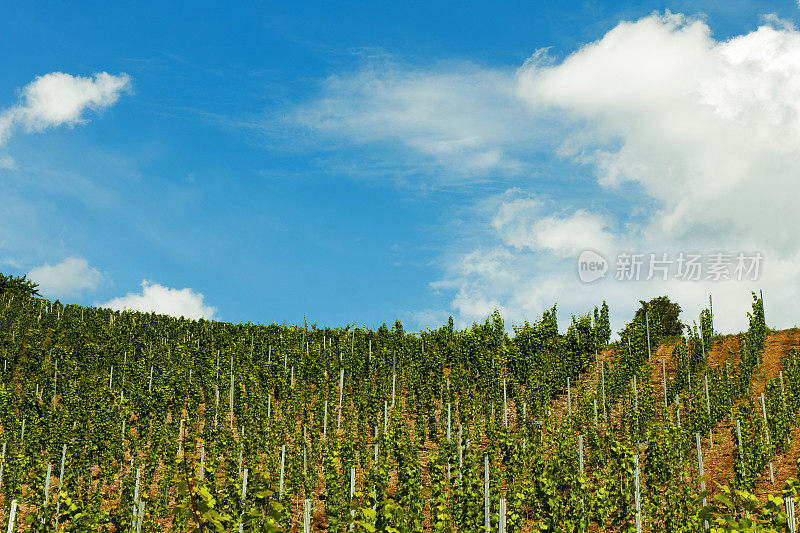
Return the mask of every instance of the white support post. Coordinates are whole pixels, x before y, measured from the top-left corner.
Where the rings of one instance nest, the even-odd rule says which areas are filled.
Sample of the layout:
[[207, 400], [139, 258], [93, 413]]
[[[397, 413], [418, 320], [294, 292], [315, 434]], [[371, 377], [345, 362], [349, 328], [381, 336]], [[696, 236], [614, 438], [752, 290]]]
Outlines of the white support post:
[[707, 374], [704, 377], [704, 387], [705, 391], [706, 405], [707, 415], [709, 419], [709, 430], [710, 448], [713, 449], [713, 435], [711, 429], [712, 422], [710, 406], [710, 401], [708, 385], [708, 379]]
[[181, 417], [180, 422], [178, 440], [179, 446], [178, 451], [178, 455], [182, 455], [183, 453], [183, 435], [184, 419], [182, 418]]
[[567, 377], [567, 390], [568, 396], [567, 394], [568, 404], [568, 416], [571, 417], [571, 390], [570, 379], [571, 378]]
[[[786, 409], [786, 397], [785, 393], [783, 375], [782, 371], [779, 371], [782, 395], [781, 396], [783, 408]], [[791, 443], [790, 442], [790, 437], [791, 436], [787, 435], [787, 444]]]
[[393, 363], [392, 386], [392, 406], [393, 408], [395, 404], [396, 372], [396, 352], [393, 352]]
[[700, 329], [701, 350], [701, 355], [703, 360], [705, 360], [704, 343], [704, 336], [702, 328], [702, 323]]
[[740, 456], [740, 465], [743, 471], [744, 469], [744, 463], [742, 442], [741, 431], [740, 420], [736, 418], [736, 425], [738, 444], [738, 448]]
[[344, 373], [344, 369], [342, 368], [340, 369], [339, 392], [339, 401], [337, 421], [337, 432], [341, 426], [341, 417], [342, 399], [343, 391]]
[[462, 478], [463, 460], [463, 448], [462, 431], [462, 427], [460, 423], [459, 426], [458, 438], [459, 448], [459, 482]]
[[601, 376], [602, 398], [602, 403], [604, 420], [607, 424], [607, 417], [606, 400], [605, 393], [604, 370], [604, 360], [601, 363]]
[[138, 503], [138, 514], [136, 522], [136, 533], [141, 533], [141, 529], [144, 512], [145, 500], [140, 500]]
[[7, 530], [7, 533], [13, 533], [15, 530], [15, 522], [17, 506], [17, 501], [15, 498], [11, 503], [11, 507], [9, 513], [9, 518]]
[[[234, 397], [234, 380], [235, 378], [233, 373], [231, 371], [229, 398], [230, 425], [231, 432], [233, 429], [233, 421], [234, 415], [233, 417]], [[231, 367], [232, 365], [232, 357], [231, 359]]]
[[768, 445], [770, 442], [770, 436], [768, 427], [766, 410], [765, 406], [765, 402], [764, 393], [762, 392], [760, 396], [764, 425], [764, 429]]
[[[350, 472], [350, 496], [348, 504], [352, 501], [354, 495], [355, 489], [355, 485], [356, 471], [355, 467], [351, 467]], [[350, 513], [351, 517], [351, 521], [349, 529], [352, 530], [353, 528], [353, 524], [355, 517], [355, 510], [351, 509]]]
[[136, 473], [136, 477], [134, 495], [134, 504], [138, 503], [139, 499], [139, 495], [140, 479], [141, 469], [137, 467]]
[[49, 503], [49, 493], [51, 476], [52, 466], [51, 464], [48, 464], [47, 468], [45, 484], [45, 489], [44, 502], [43, 507], [47, 507]]
[[[699, 477], [701, 478], [700, 485], [701, 492], [705, 491], [706, 487], [704, 477], [703, 463], [701, 447], [701, 443], [699, 433], [696, 433], [696, 446], [698, 466]], [[703, 499], [703, 506], [706, 506], [707, 502], [705, 496]]]
[[506, 526], [506, 515], [507, 511], [506, 498], [501, 497], [499, 503], [499, 533], [507, 533]]
[[282, 445], [281, 450], [280, 470], [279, 491], [279, 499], [282, 500], [284, 484], [284, 476], [285, 454], [285, 445]]
[[784, 497], [785, 508], [787, 516], [787, 520], [788, 528], [790, 533], [797, 533], [795, 514], [794, 497], [790, 495]]
[[311, 527], [312, 505], [312, 499], [304, 499], [304, 505], [303, 528], [303, 533], [311, 533]]
[[668, 410], [667, 387], [667, 383], [665, 369], [665, 362], [662, 358], [662, 375], [664, 395], [665, 413], [665, 417]]
[[[242, 482], [241, 496], [243, 501], [246, 499], [247, 489], [248, 469], [244, 469], [243, 473]], [[239, 529], [238, 527], [239, 533], [243, 533], [243, 525], [242, 518], [243, 520], [244, 511], [240, 514]]]
[[[64, 483], [64, 472], [65, 464], [66, 448], [67, 448], [66, 444], [63, 444], [62, 451], [62, 455], [60, 468], [59, 475], [59, 493], [63, 489]], [[55, 522], [56, 524], [56, 530], [58, 530], [58, 519], [60, 511], [60, 498], [58, 498], [57, 503]], [[0, 480], [2, 477], [2, 466], [0, 466]], [[5, 450], [5, 442], [3, 448], [3, 457]]]
[[508, 426], [507, 413], [507, 397], [506, 380], [507, 379], [503, 378], [503, 414], [504, 426], [506, 427]]
[[709, 314], [711, 330], [712, 334], [713, 334], [714, 329], [713, 328], [713, 306], [712, 295], [709, 295]]
[[214, 422], [215, 428], [217, 427], [218, 423], [218, 419], [219, 397], [219, 387], [218, 383], [216, 384], [215, 385], [215, 415]]
[[451, 426], [451, 404], [452, 403], [448, 402], [447, 407], [447, 425], [446, 436], [447, 442], [450, 442]]
[[635, 471], [634, 487], [635, 491], [635, 507], [636, 515], [635, 519], [636, 533], [641, 533], [641, 510], [640, 487], [640, 481], [639, 458], [638, 454], [634, 455]]
[[323, 440], [326, 440], [327, 418], [328, 408], [328, 403], [326, 399], [324, 403], [323, 425], [323, 437], [322, 435]]
[[486, 533], [491, 533], [490, 508], [490, 500], [489, 477], [489, 460], [488, 455], [484, 455], [484, 528]]
[[[700, 488], [701, 492], [705, 492], [706, 488], [704, 477], [703, 462], [701, 449], [701, 445], [699, 433], [696, 433], [696, 445], [697, 453], [698, 469], [700, 480]], [[703, 495], [703, 507], [707, 506], [707, 497]], [[708, 529], [708, 523], [709, 522], [705, 521], [705, 529]]]

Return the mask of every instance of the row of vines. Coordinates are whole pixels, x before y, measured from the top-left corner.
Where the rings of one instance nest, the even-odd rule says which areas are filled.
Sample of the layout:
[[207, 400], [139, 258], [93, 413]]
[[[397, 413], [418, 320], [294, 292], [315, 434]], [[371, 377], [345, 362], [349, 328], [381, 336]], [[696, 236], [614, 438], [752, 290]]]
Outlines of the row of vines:
[[[777, 494], [764, 504], [749, 493], [774, 454], [787, 448], [800, 406], [800, 374], [795, 351], [785, 356], [780, 380], [766, 384], [763, 404], [752, 401], [752, 382], [762, 360], [767, 331], [761, 299], [755, 299], [742, 350], [720, 367], [707, 361], [714, 337], [709, 310], [679, 343], [646, 307], [610, 346], [608, 307], [572, 319], [565, 333], [559, 333], [555, 306], [533, 323], [523, 323], [509, 336], [498, 312], [461, 332], [450, 322], [440, 328], [410, 335], [399, 322], [378, 328], [236, 324], [67, 305], [8, 291], [0, 295], [0, 443], [0, 518], [17, 530], [54, 531], [461, 531], [585, 531], [598, 530], [703, 531], [706, 526], [788, 531], [787, 512]], [[736, 420], [736, 470], [731, 486], [705, 491], [695, 451], [711, 444], [712, 432]], [[657, 345], [674, 343], [672, 379], [663, 381], [663, 394], [656, 388], [652, 369]], [[794, 477], [787, 483], [784, 496], [796, 497], [799, 485]]]

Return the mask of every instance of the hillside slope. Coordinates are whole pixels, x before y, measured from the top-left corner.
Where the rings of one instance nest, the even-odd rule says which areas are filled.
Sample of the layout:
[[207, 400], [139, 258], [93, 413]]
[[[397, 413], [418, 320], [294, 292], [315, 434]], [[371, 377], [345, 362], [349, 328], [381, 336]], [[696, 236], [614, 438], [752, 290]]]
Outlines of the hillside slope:
[[[769, 381], [779, 379], [779, 372], [786, 372], [780, 359], [791, 353], [793, 348], [800, 348], [800, 329], [794, 329], [770, 332], [766, 339], [763, 361], [753, 378], [750, 397], [756, 405], [760, 405], [760, 395]], [[725, 417], [713, 431], [713, 449], [709, 449], [709, 435], [701, 435], [703, 452], [704, 468], [707, 475], [716, 482], [729, 484], [733, 476], [733, 453], [735, 446], [732, 436], [735, 430], [735, 421], [730, 417]], [[794, 428], [790, 447], [785, 452], [777, 454], [772, 461], [774, 482], [770, 481], [769, 468], [765, 469], [757, 486], [756, 492], [761, 498], [782, 488], [788, 478], [797, 474], [796, 460], [800, 454], [800, 428]], [[663, 403], [663, 388], [662, 365], [663, 360], [668, 382], [675, 379], [675, 362], [673, 358], [674, 344], [658, 346], [650, 362], [653, 383], [653, 392]], [[720, 336], [715, 342], [709, 356], [709, 365], [713, 368], [723, 368], [726, 360], [734, 365], [738, 364], [741, 339], [741, 334]]]

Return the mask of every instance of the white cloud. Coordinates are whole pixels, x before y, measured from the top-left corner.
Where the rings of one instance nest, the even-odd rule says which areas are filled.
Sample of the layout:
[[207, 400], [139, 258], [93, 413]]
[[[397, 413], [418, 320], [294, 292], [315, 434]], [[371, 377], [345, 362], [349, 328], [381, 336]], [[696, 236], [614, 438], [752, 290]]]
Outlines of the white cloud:
[[384, 59], [372, 61], [355, 73], [331, 76], [323, 83], [319, 97], [296, 107], [289, 112], [286, 119], [289, 125], [312, 131], [339, 145], [343, 142], [362, 146], [380, 143], [406, 151], [400, 159], [404, 165], [420, 168], [435, 166], [447, 172], [436, 172], [435, 178], [447, 180], [502, 175], [518, 175], [526, 169], [525, 159], [531, 146], [546, 143], [545, 127], [538, 129], [530, 127], [535, 117], [515, 93], [516, 81], [513, 69], [485, 68], [470, 63], [454, 62], [426, 67], [406, 65]]
[[436, 329], [447, 323], [449, 315], [444, 310], [432, 308], [431, 309], [417, 310], [403, 313], [403, 323], [406, 324], [406, 328], [414, 328], [420, 331], [427, 329]]
[[204, 295], [189, 288], [175, 289], [145, 280], [141, 281], [142, 293], [129, 293], [125, 295], [97, 305], [119, 311], [124, 310], [159, 313], [177, 317], [183, 317], [193, 319], [212, 319], [218, 309], [204, 303]]
[[32, 269], [27, 276], [39, 285], [39, 290], [45, 297], [58, 298], [73, 296], [88, 290], [95, 290], [100, 284], [102, 280], [102, 274], [95, 268], [90, 266], [87, 260], [81, 257], [69, 257], [54, 265], [46, 264]]
[[650, 228], [652, 233], [669, 233], [682, 243], [696, 240], [695, 235], [715, 241], [735, 231], [749, 246], [770, 246], [776, 251], [790, 254], [800, 246], [800, 234], [792, 229], [800, 223], [800, 210], [792, 208], [791, 191], [798, 192], [797, 170], [800, 154], [800, 32], [780, 26], [765, 25], [748, 34], [720, 42], [714, 40], [706, 23], [679, 15], [667, 14], [619, 24], [599, 41], [582, 48], [559, 64], [541, 67], [532, 62], [521, 69], [519, 93], [536, 106], [557, 107], [583, 124], [582, 137], [571, 139], [566, 152], [595, 167], [600, 183], [612, 189], [634, 182], [659, 204]]
[[53, 72], [37, 78], [20, 90], [20, 103], [0, 113], [0, 145], [7, 140], [16, 125], [30, 132], [39, 131], [65, 124], [70, 127], [87, 122], [83, 115], [86, 110], [99, 111], [114, 104], [123, 92], [130, 89], [131, 79], [127, 74], [111, 75], [105, 72], [97, 73], [92, 77], [75, 76], [61, 72]]
[[613, 250], [613, 236], [606, 230], [611, 223], [600, 216], [580, 209], [566, 216], [543, 214], [543, 203], [531, 198], [519, 198], [502, 203], [491, 223], [494, 229], [506, 245], [516, 249], [542, 250], [549, 251], [562, 256], [574, 255], [583, 249], [592, 248], [603, 251]]
[[[496, 210], [483, 215], [482, 227], [491, 232], [483, 244], [444, 257], [444, 277], [432, 287], [454, 291], [452, 305], [464, 323], [482, 319], [496, 306], [506, 311], [510, 322], [535, 317], [557, 301], [563, 318], [570, 313], [584, 312], [604, 298], [610, 303], [617, 327], [631, 316], [639, 300], [666, 294], [683, 305], [689, 322], [708, 302], [708, 294], [714, 294], [716, 325], [726, 330], [745, 329], [751, 290], [764, 289], [768, 323], [784, 328], [799, 323], [796, 303], [800, 298], [800, 213], [800, 185], [800, 31], [772, 16], [755, 31], [717, 42], [704, 21], [669, 13], [621, 23], [601, 38], [558, 62], [539, 53], [518, 70], [517, 94], [529, 103], [532, 114], [557, 112], [572, 122], [571, 132], [563, 136], [558, 155], [594, 169], [605, 198], [618, 204], [624, 198], [630, 208], [600, 215], [587, 208], [558, 209], [532, 198], [499, 195]], [[674, 258], [678, 252], [761, 252], [765, 256], [761, 278], [754, 282], [643, 281], [626, 283], [608, 280], [591, 285], [580, 284], [576, 272], [576, 251], [592, 247], [612, 256], [624, 251], [667, 252]]]

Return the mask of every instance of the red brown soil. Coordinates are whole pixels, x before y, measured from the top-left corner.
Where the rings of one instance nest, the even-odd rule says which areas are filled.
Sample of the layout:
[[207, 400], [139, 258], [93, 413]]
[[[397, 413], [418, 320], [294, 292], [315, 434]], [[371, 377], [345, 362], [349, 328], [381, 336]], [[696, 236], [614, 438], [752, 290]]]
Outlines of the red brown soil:
[[[770, 332], [767, 337], [762, 363], [754, 374], [750, 396], [757, 406], [760, 402], [760, 396], [769, 381], [779, 380], [779, 371], [786, 371], [780, 359], [790, 354], [792, 349], [800, 346], [800, 329], [795, 328], [787, 330]], [[709, 449], [708, 434], [701, 441], [705, 474], [718, 483], [729, 484], [733, 476], [733, 452], [735, 448], [731, 429], [736, 426], [729, 416], [722, 419], [713, 431], [714, 449]], [[770, 482], [769, 467], [765, 468], [754, 492], [765, 501], [767, 495], [781, 489], [789, 477], [797, 476], [796, 460], [800, 453], [800, 428], [794, 428], [790, 446], [785, 452], [779, 453], [772, 459], [774, 482]], [[709, 363], [711, 367], [721, 368], [732, 354], [732, 365], [738, 365], [741, 335], [725, 335], [716, 340], [709, 355]], [[651, 368], [653, 379], [654, 393], [663, 398], [663, 385], [661, 361], [665, 362], [668, 380], [674, 379], [674, 362], [672, 355], [674, 345], [664, 345], [659, 347], [651, 362]]]

